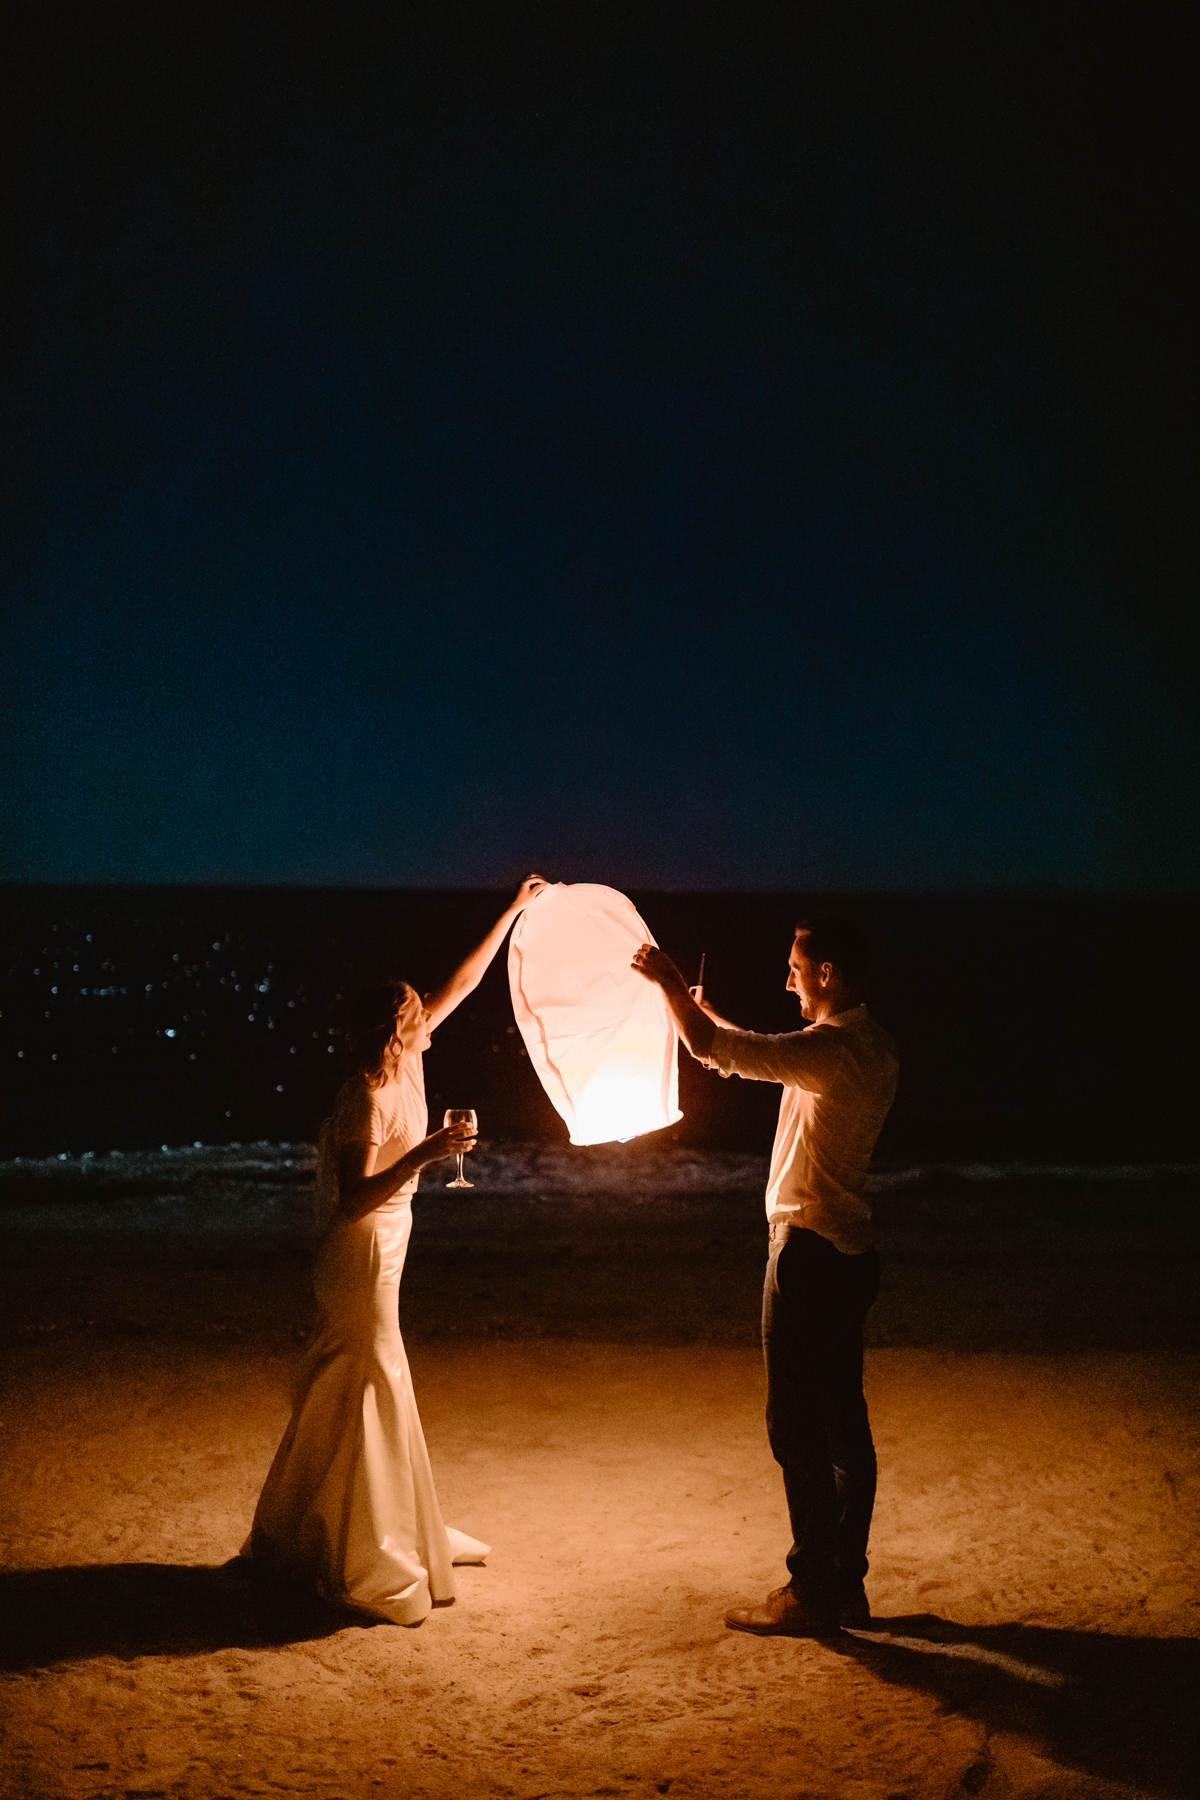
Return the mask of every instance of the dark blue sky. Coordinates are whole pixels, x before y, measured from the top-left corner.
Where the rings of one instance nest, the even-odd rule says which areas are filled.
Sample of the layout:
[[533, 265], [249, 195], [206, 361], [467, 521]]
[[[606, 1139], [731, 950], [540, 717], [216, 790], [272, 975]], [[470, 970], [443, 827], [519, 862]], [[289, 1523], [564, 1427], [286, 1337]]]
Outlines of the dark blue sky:
[[17, 81], [24, 131], [22, 382], [5, 416], [18, 471], [5, 500], [16, 600], [9, 634], [7, 873], [11, 879], [499, 885], [535, 865], [550, 874], [644, 888], [927, 889], [1038, 884], [1159, 891], [1197, 886], [1190, 384], [1182, 12], [1154, 3], [1120, 26], [1060, 7], [855, 11], [831, 22], [794, 5], [317, 7], [49, 8]]

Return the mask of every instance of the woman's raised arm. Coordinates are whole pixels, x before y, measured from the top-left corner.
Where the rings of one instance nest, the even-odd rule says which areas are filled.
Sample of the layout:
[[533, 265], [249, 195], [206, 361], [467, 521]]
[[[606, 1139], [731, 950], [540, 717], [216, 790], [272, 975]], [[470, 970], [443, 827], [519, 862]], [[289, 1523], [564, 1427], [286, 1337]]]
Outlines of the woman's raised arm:
[[493, 960], [510, 928], [529, 903], [548, 884], [540, 875], [532, 874], [523, 881], [514, 899], [496, 921], [482, 941], [463, 960], [443, 985], [423, 998], [431, 1031], [455, 1009], [477, 986]]

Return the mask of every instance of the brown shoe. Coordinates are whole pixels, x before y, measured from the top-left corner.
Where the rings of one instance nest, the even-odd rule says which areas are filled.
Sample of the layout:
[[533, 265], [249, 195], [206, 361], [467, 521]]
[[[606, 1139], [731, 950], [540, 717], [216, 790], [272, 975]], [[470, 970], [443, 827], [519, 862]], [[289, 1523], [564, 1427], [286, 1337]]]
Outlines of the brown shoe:
[[830, 1638], [838, 1635], [840, 1630], [836, 1607], [819, 1608], [803, 1601], [788, 1584], [771, 1592], [764, 1603], [759, 1606], [733, 1609], [725, 1614], [725, 1626], [759, 1635], [778, 1635], [809, 1638]]

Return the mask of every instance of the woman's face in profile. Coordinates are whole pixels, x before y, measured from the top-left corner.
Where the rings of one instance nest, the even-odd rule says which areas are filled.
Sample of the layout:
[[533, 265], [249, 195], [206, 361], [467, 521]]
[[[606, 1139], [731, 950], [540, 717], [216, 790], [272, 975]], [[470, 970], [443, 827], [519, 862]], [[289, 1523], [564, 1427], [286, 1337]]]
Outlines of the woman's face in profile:
[[430, 1039], [428, 1024], [429, 1017], [421, 997], [414, 989], [408, 986], [397, 1012], [392, 1043], [396, 1056], [412, 1052], [421, 1052], [429, 1047]]

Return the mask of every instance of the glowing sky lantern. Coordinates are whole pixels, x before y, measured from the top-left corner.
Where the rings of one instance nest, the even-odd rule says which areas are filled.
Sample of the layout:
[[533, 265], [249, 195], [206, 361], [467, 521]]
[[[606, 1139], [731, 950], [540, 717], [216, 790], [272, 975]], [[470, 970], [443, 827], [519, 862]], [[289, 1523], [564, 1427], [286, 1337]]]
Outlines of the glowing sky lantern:
[[677, 1105], [677, 1034], [660, 989], [630, 969], [632, 955], [640, 944], [654, 941], [629, 899], [615, 890], [595, 884], [554, 884], [541, 891], [518, 919], [510, 938], [508, 964], [514, 1014], [534, 1068], [552, 1102], [567, 1124], [572, 1144], [585, 1145], [628, 1139], [663, 1127], [683, 1117]]

